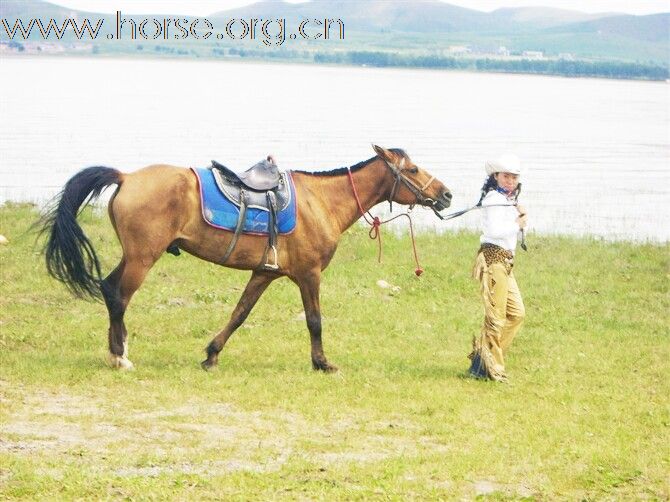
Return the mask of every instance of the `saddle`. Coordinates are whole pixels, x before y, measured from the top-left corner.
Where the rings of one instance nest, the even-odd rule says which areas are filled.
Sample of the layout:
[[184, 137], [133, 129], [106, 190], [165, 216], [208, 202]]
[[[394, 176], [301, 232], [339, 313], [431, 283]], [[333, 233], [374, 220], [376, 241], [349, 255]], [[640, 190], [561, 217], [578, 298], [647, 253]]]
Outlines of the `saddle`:
[[[246, 202], [247, 206], [265, 211], [269, 211], [266, 194], [269, 190], [275, 194], [279, 211], [284, 210], [291, 200], [289, 185], [286, 179], [286, 173], [280, 173], [275, 164], [271, 164], [277, 175], [277, 182], [274, 181], [274, 174], [267, 175], [261, 172], [258, 166], [263, 166], [265, 161], [259, 163], [251, 168], [258, 171], [254, 174], [254, 181], [263, 180], [268, 176], [272, 176], [272, 180], [263, 185], [258, 183], [250, 182], [256, 186], [251, 188], [248, 183], [239, 178], [247, 173], [237, 174], [215, 161], [212, 161], [212, 172], [217, 186], [227, 199], [239, 208], [241, 207], [243, 194], [246, 196]], [[260, 189], [254, 187], [263, 186], [268, 186], [271, 182], [273, 187]], [[226, 169], [224, 170], [216, 166], [221, 166]]]
[[233, 182], [238, 182], [250, 189], [256, 191], [265, 191], [277, 188], [280, 180], [280, 174], [277, 166], [272, 157], [268, 156], [266, 159], [254, 165], [246, 171], [242, 173], [237, 173], [216, 161], [212, 159], [212, 167], [219, 170], [224, 176]]
[[[239, 207], [239, 214], [233, 237], [222, 259], [222, 265], [226, 262], [232, 253], [244, 226], [248, 206], [268, 212], [269, 221], [268, 228], [269, 241], [265, 254], [263, 267], [272, 270], [278, 270], [277, 236], [278, 232], [277, 219], [278, 211], [285, 208], [290, 200], [290, 190], [284, 176], [279, 171], [273, 158], [269, 155], [266, 159], [254, 165], [243, 173], [237, 173], [216, 161], [212, 160], [212, 171], [218, 187], [232, 203]], [[269, 258], [270, 250], [273, 258]]]

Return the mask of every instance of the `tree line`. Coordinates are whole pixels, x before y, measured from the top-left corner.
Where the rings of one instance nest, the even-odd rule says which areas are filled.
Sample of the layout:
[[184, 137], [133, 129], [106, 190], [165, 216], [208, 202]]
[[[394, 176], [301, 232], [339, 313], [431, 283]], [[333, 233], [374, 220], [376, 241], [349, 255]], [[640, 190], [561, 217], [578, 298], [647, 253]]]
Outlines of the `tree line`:
[[[591, 77], [629, 79], [662, 80], [670, 79], [670, 69], [653, 64], [611, 61], [596, 61], [557, 59], [520, 59], [460, 58], [435, 55], [412, 55], [378, 51], [309, 52], [288, 50], [272, 51], [260, 49], [232, 48], [225, 52], [231, 55], [264, 59], [290, 59], [311, 60], [318, 63], [358, 65], [362, 66], [448, 69], [472, 71], [520, 73], [552, 75], [572, 77]], [[224, 50], [215, 55], [223, 56]]]
[[318, 53], [314, 55], [314, 62], [331, 63], [345, 63], [381, 67], [402, 67], [437, 68], [497, 72], [526, 73], [567, 76], [572, 77], [597, 77], [631, 79], [664, 80], [670, 78], [670, 72], [668, 68], [650, 64], [609, 61], [595, 61], [556, 59], [519, 59], [465, 58], [446, 57], [437, 55], [419, 56], [367, 51], [352, 51], [344, 53]]

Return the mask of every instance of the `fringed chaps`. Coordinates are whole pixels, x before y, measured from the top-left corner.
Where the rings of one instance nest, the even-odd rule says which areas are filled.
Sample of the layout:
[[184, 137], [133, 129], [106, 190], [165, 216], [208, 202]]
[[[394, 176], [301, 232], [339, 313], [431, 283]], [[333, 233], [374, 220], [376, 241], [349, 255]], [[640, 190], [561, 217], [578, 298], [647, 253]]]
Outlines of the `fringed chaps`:
[[510, 253], [497, 247], [483, 246], [477, 256], [473, 270], [473, 277], [480, 282], [480, 290], [485, 312], [484, 322], [480, 335], [473, 337], [472, 351], [468, 357], [471, 361], [470, 373], [474, 376], [503, 382], [507, 380], [503, 352], [508, 347], [521, 326], [525, 313], [523, 302], [512, 270], [513, 264]]

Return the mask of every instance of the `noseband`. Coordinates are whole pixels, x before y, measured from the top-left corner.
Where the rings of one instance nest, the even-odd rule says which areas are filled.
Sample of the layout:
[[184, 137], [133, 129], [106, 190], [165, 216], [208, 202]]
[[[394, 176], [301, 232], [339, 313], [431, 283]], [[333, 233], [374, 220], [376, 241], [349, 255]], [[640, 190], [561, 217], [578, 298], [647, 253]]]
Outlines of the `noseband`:
[[394, 183], [388, 198], [391, 211], [393, 199], [398, 189], [399, 183], [404, 184], [407, 189], [415, 196], [416, 202], [409, 207], [412, 207], [416, 204], [430, 207], [438, 217], [442, 218], [442, 217], [436, 208], [437, 201], [425, 195], [424, 192], [432, 183], [436, 179], [435, 176], [431, 176], [429, 180], [421, 187], [417, 186], [414, 182], [403, 174], [403, 170], [390, 163], [386, 159], [382, 159], [395, 178]]

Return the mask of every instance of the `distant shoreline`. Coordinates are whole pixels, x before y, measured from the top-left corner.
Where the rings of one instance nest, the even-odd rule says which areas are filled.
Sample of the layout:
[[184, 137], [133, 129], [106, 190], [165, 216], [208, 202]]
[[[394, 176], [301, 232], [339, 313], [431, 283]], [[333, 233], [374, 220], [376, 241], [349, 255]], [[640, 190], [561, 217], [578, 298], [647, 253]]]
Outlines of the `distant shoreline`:
[[[479, 73], [501, 75], [521, 75], [568, 78], [666, 83], [670, 81], [670, 71], [664, 68], [647, 65], [638, 65], [644, 68], [657, 68], [664, 71], [665, 75], [654, 78], [633, 74], [629, 76], [592, 73], [580, 73], [570, 74], [566, 72], [529, 70], [525, 71], [519, 69], [499, 67], [480, 68], [476, 67], [477, 62], [494, 61], [489, 59], [474, 59], [455, 60], [467, 63], [455, 67], [405, 64], [394, 64], [388, 61], [384, 64], [353, 63], [348, 61], [311, 60], [304, 58], [293, 58], [263, 57], [257, 54], [241, 56], [189, 56], [169, 53], [165, 54], [149, 53], [138, 54], [127, 52], [105, 53], [95, 54], [81, 51], [73, 52], [66, 51], [54, 53], [30, 53], [26, 54], [13, 51], [0, 52], [0, 58], [25, 59], [56, 58], [73, 58], [101, 60], [106, 59], [147, 60], [159, 61], [172, 60], [196, 62], [200, 61], [217, 62], [246, 62], [276, 64], [283, 64], [334, 67], [423, 70], [438, 71], [445, 71], [457, 73]], [[614, 61], [605, 61], [596, 65], [632, 65], [632, 63], [622, 63]], [[576, 60], [569, 63], [589, 63], [582, 60]], [[539, 62], [554, 62], [560, 60], [543, 60]], [[532, 60], [519, 60], [532, 62]]]

